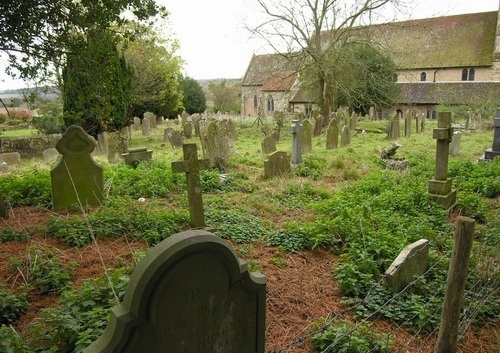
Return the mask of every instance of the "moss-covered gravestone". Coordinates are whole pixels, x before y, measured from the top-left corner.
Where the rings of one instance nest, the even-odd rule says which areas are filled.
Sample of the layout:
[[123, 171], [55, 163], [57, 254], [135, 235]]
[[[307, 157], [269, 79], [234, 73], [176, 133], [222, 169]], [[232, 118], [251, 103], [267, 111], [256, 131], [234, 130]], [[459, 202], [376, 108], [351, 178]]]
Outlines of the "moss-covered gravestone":
[[56, 149], [62, 156], [57, 166], [51, 170], [52, 196], [53, 210], [61, 210], [76, 206], [99, 205], [104, 198], [103, 191], [103, 168], [96, 164], [91, 155], [97, 143], [96, 140], [86, 133], [80, 126], [72, 125], [67, 130], [60, 140], [56, 143]]
[[110, 321], [102, 336], [82, 352], [87, 353], [157, 353], [264, 353], [265, 317], [265, 279], [263, 275], [249, 273], [246, 263], [236, 257], [234, 252], [227, 242], [205, 231], [192, 230], [173, 235], [155, 246], [141, 261], [133, 272], [124, 296], [123, 302], [112, 310]]
[[275, 151], [274, 153], [270, 154], [264, 162], [264, 177], [268, 178], [276, 176], [280, 176], [290, 172], [291, 168], [290, 162], [290, 158], [286, 152], [282, 151]]

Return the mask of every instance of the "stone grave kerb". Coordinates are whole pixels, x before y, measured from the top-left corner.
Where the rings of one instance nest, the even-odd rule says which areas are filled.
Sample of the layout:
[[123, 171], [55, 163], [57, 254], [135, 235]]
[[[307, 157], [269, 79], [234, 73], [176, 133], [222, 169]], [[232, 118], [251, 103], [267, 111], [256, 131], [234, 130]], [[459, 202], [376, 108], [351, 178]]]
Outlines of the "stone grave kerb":
[[292, 121], [292, 124], [290, 128], [290, 132], [292, 135], [292, 159], [291, 163], [295, 165], [301, 164], [302, 162], [301, 140], [302, 126], [300, 123], [300, 120], [297, 119]]
[[183, 172], [186, 174], [188, 197], [189, 208], [191, 224], [194, 228], [200, 228], [205, 227], [204, 214], [202, 198], [202, 194], [200, 176], [200, 171], [209, 168], [210, 162], [208, 159], [198, 160], [197, 151], [197, 146], [195, 143], [183, 144], [183, 155], [184, 161], [171, 162], [172, 169], [174, 173], [179, 173]]
[[433, 139], [437, 139], [436, 148], [436, 158], [434, 178], [428, 182], [428, 190], [430, 198], [441, 204], [445, 209], [449, 210], [456, 204], [456, 190], [452, 190], [452, 179], [447, 177], [449, 156], [449, 145], [452, 139], [453, 133], [453, 129], [451, 125], [451, 112], [439, 112], [437, 126], [433, 131]]
[[104, 197], [103, 191], [104, 187], [104, 182], [103, 169], [94, 160], [91, 155], [97, 144], [96, 140], [85, 132], [83, 128], [77, 125], [71, 125], [56, 144], [55, 148], [62, 156], [59, 160], [57, 165], [51, 171], [52, 196], [53, 210], [59, 210], [66, 209], [76, 204], [83, 206], [100, 204]]
[[125, 292], [123, 302], [112, 310], [109, 323], [101, 336], [88, 347], [83, 350], [84, 353], [112, 353], [125, 352], [130, 353], [155, 352], [170, 353], [212, 352], [227, 353], [264, 353], [265, 343], [265, 312], [266, 290], [265, 278], [262, 274], [249, 272], [247, 264], [238, 257], [226, 241], [208, 232], [200, 230], [190, 230], [172, 235], [150, 250], [137, 266], [131, 276]]

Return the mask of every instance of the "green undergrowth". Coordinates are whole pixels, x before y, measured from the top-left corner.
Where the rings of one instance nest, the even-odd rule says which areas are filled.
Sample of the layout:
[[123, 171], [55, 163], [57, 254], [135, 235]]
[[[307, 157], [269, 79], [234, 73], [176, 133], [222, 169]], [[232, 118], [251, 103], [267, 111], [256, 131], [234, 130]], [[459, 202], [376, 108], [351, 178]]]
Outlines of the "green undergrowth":
[[246, 243], [258, 241], [266, 237], [268, 230], [259, 218], [240, 210], [224, 210], [213, 209], [205, 211], [205, 215], [207, 226], [212, 226], [216, 228], [216, 233], [222, 237], [240, 243]]
[[0, 184], [0, 195], [3, 195], [6, 203], [12, 207], [27, 206], [35, 206], [48, 207], [51, 203], [51, 185], [49, 172], [45, 170], [32, 170], [17, 175], [13, 174], [2, 177], [2, 181]]
[[123, 237], [128, 237], [138, 240], [146, 240], [150, 246], [155, 245], [164, 239], [186, 227], [189, 222], [189, 217], [186, 211], [173, 211], [165, 209], [150, 209], [146, 207], [130, 205], [129, 207], [114, 208], [108, 207], [104, 207], [94, 212], [87, 214], [86, 218], [80, 215], [54, 216], [49, 219], [46, 229], [48, 235], [61, 239], [66, 244], [72, 246], [84, 246], [89, 244], [92, 240], [93, 236], [98, 239], [105, 239]]
[[26, 290], [18, 294], [12, 292], [0, 285], [0, 325], [9, 325], [25, 312], [28, 304], [27, 295]]
[[19, 231], [13, 228], [0, 228], [0, 243], [3, 243], [11, 241], [20, 241], [25, 242], [29, 239], [30, 235], [30, 233], [26, 231]]

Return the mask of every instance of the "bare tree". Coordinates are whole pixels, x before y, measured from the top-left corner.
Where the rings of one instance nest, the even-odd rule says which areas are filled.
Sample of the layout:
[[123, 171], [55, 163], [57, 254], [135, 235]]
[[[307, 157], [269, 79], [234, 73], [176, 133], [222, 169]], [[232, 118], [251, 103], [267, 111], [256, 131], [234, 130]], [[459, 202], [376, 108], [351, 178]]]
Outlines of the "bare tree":
[[323, 116], [327, 116], [330, 112], [337, 91], [346, 83], [341, 80], [341, 67], [340, 63], [345, 49], [348, 44], [361, 41], [361, 32], [366, 37], [368, 31], [362, 29], [383, 9], [394, 6], [395, 10], [403, 4], [405, 0], [257, 0], [266, 17], [265, 21], [250, 30], [254, 35], [262, 38], [277, 52], [295, 53], [294, 58], [300, 57], [300, 71], [307, 71], [312, 77], [317, 97]]

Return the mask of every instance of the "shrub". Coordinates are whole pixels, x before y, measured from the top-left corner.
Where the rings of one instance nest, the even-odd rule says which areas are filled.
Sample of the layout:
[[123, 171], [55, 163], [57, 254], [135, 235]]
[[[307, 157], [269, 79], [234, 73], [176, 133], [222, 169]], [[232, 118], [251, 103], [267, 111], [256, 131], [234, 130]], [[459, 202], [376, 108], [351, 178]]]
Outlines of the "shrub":
[[23, 314], [27, 307], [27, 293], [15, 294], [0, 286], [0, 325], [8, 325], [17, 319], [21, 315]]
[[48, 207], [51, 203], [51, 185], [49, 172], [42, 170], [33, 170], [20, 175], [9, 175], [2, 178], [2, 183], [0, 183], [0, 192], [4, 197], [5, 201], [13, 207], [24, 206], [35, 206]]
[[1, 324], [0, 329], [0, 351], [4, 353], [36, 353], [30, 349], [16, 331], [11, 327], [6, 326]]
[[261, 239], [266, 236], [267, 230], [259, 218], [242, 211], [225, 211], [211, 210], [206, 213], [206, 221], [208, 225], [216, 226], [218, 232], [223, 238], [230, 239], [238, 243], [246, 243], [255, 241]]
[[23, 242], [27, 241], [30, 235], [28, 232], [22, 231], [17, 231], [16, 229], [12, 228], [0, 228], [0, 243], [4, 243], [10, 241], [23, 241]]

